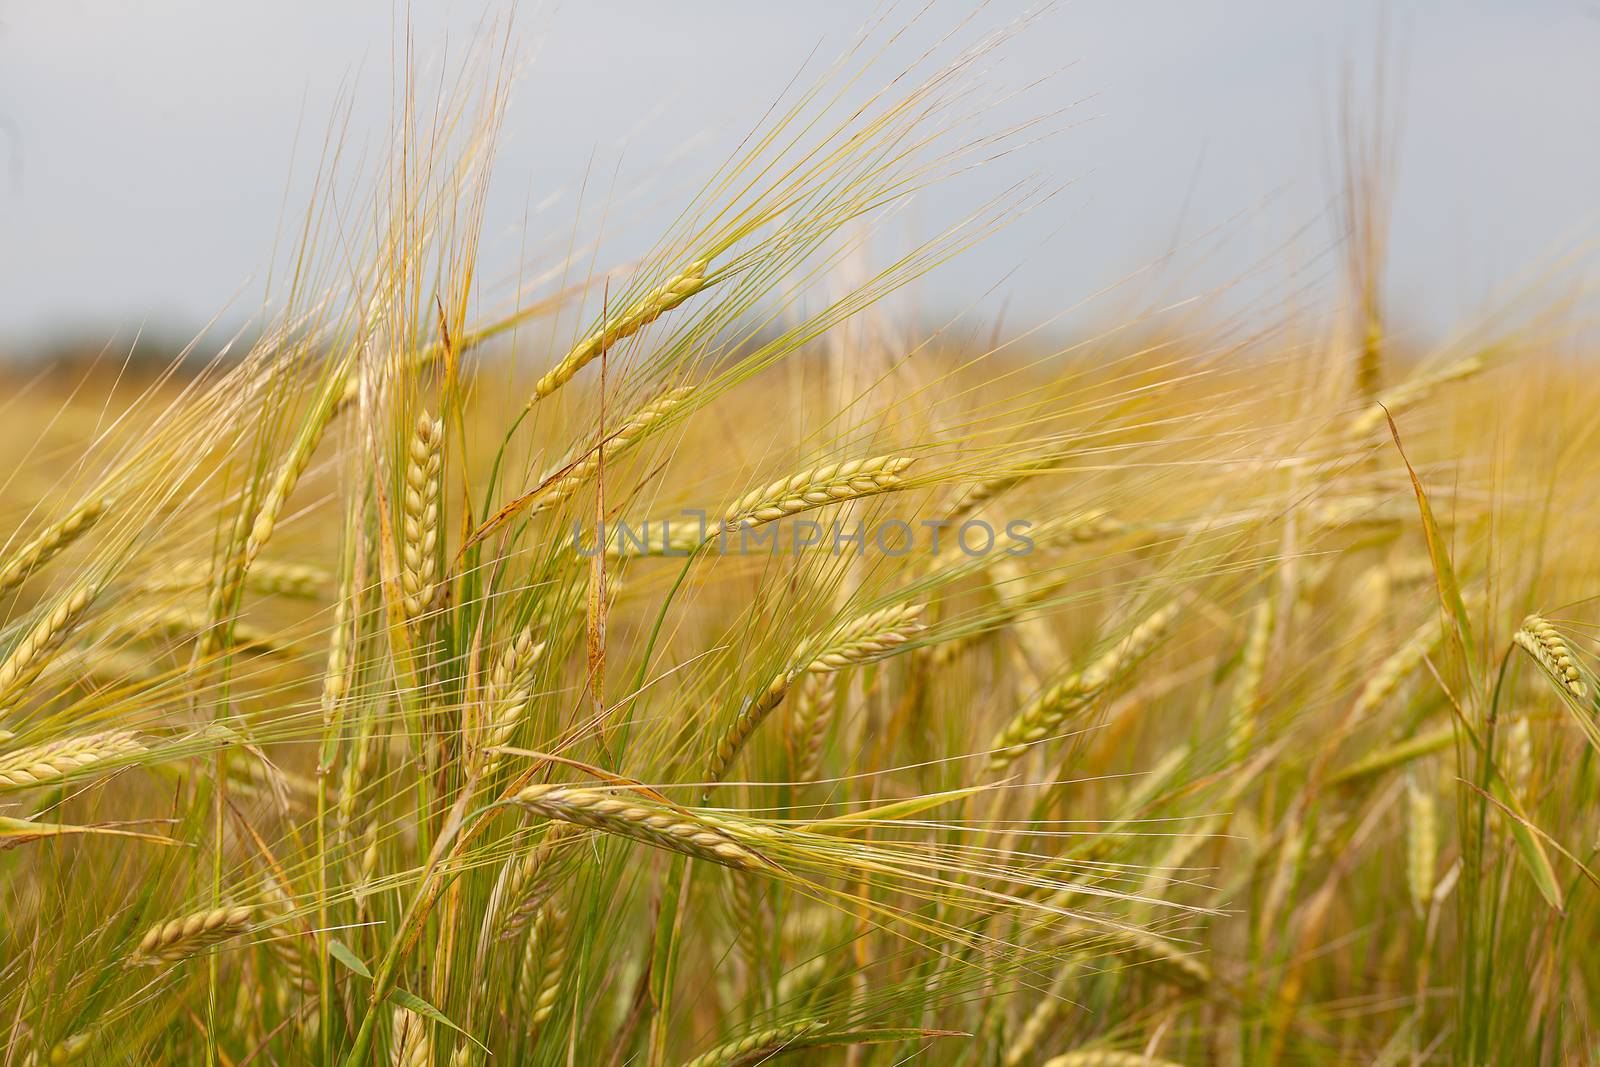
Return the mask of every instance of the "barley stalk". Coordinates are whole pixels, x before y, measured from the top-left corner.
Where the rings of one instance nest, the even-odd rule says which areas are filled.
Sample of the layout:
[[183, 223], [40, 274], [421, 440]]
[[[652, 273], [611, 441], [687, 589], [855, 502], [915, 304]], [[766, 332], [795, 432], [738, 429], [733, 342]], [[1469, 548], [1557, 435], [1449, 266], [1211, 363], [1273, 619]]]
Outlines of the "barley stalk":
[[[314, 599], [326, 594], [334, 581], [327, 570], [313, 565], [258, 559], [245, 574], [244, 585], [253, 592], [303, 599]], [[206, 559], [188, 559], [175, 562], [161, 574], [152, 576], [140, 584], [144, 591], [167, 593], [204, 589], [209, 585], [213, 564]]]
[[609, 319], [574, 346], [558, 365], [538, 380], [530, 405], [550, 395], [566, 383], [581, 369], [619, 342], [632, 336], [710, 285], [707, 275], [709, 260], [700, 259], [662, 285], [647, 293], [621, 314]]
[[145, 965], [178, 962], [240, 934], [249, 925], [253, 912], [249, 906], [222, 906], [156, 925], [147, 932], [130, 958], [130, 963]]
[[1573, 696], [1581, 700], [1586, 699], [1588, 691], [1566, 641], [1546, 619], [1536, 614], [1530, 614], [1523, 621], [1522, 626], [1514, 636], [1513, 641], [1539, 663], [1554, 681]]
[[1100, 928], [1069, 921], [1063, 928], [1069, 947], [1098, 952], [1102, 951], [1130, 958], [1135, 964], [1149, 968], [1151, 973], [1172, 984], [1202, 992], [1217, 989], [1217, 982], [1210, 968], [1202, 961], [1173, 942], [1150, 931], [1126, 928]]
[[116, 730], [62, 739], [0, 754], [0, 791], [39, 787], [115, 759], [144, 752], [145, 747], [131, 730]]
[[443, 423], [423, 412], [419, 417], [409, 442], [403, 502], [402, 584], [404, 612], [410, 621], [415, 622], [433, 605], [438, 567], [440, 512], [440, 487]]
[[500, 924], [500, 939], [509, 939], [518, 935], [543, 908], [555, 886], [560, 867], [558, 852], [563, 849], [563, 842], [584, 832], [574, 825], [565, 821], [550, 824], [545, 836], [538, 846], [528, 851], [507, 873], [501, 897], [505, 918]]
[[553, 785], [532, 785], [515, 796], [515, 803], [543, 816], [639, 841], [656, 847], [740, 869], [770, 873], [772, 867], [756, 853], [692, 812], [656, 807], [599, 790]]
[[287, 501], [308, 467], [336, 411], [335, 400], [343, 394], [350, 364], [346, 362], [324, 386], [308, 421], [300, 428], [265, 495], [255, 509], [243, 545], [243, 570], [248, 570], [272, 536]]
[[1532, 793], [1534, 774], [1534, 761], [1530, 720], [1524, 716], [1510, 722], [1505, 731], [1505, 756], [1507, 785], [1519, 802], [1527, 803]]

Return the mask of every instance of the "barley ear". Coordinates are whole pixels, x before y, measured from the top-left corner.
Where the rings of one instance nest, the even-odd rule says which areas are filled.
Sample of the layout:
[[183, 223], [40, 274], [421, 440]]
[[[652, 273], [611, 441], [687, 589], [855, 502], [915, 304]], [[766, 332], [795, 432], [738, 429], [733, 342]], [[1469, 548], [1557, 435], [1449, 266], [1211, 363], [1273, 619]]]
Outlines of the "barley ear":
[[659, 287], [646, 294], [621, 314], [607, 320], [598, 328], [575, 345], [558, 365], [538, 380], [529, 406], [553, 393], [567, 382], [580, 370], [620, 341], [627, 339], [707, 287], [711, 282], [706, 278], [710, 261], [701, 258]]
[[443, 423], [424, 412], [418, 419], [408, 447], [403, 506], [402, 574], [403, 608], [408, 619], [415, 624], [432, 606], [435, 598], [438, 567], [440, 516], [440, 484]]
[[1514, 642], [1531, 656], [1557, 684], [1579, 700], [1587, 699], [1587, 687], [1573, 658], [1570, 647], [1550, 622], [1538, 614], [1531, 614], [1524, 619], [1522, 626], [1513, 637]]
[[155, 926], [148, 931], [129, 960], [130, 964], [143, 965], [178, 962], [232, 938], [243, 932], [249, 924], [253, 913], [249, 906], [225, 906], [199, 912]]
[[4, 593], [15, 587], [90, 530], [108, 511], [114, 502], [110, 497], [100, 497], [84, 502], [59, 521], [44, 529], [19, 549], [0, 566], [0, 593]]

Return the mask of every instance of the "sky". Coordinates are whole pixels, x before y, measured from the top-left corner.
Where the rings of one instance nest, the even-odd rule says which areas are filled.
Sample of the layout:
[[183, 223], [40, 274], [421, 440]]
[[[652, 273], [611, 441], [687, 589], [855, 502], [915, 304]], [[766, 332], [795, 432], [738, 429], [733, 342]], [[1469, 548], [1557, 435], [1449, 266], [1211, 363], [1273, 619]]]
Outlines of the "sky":
[[[1177, 246], [1206, 249], [1172, 285], [1197, 292], [1223, 285], [1269, 259], [1272, 284], [1292, 293], [1296, 279], [1336, 279], [1328, 209], [1338, 184], [1333, 124], [1347, 67], [1364, 90], [1380, 50], [1391, 73], [1385, 117], [1399, 130], [1387, 301], [1397, 319], [1421, 333], [1444, 331], [1501, 287], [1596, 233], [1600, 152], [1600, 2], [1440, 0], [1063, 0], [1009, 49], [995, 76], [1017, 87], [1034, 83], [1027, 106], [1064, 115], [1059, 134], [995, 165], [991, 189], [1033, 174], [1061, 190], [1034, 214], [926, 279], [917, 298], [927, 308], [988, 292], [1018, 316], [1041, 319], [1079, 303]], [[323, 129], [348, 101], [352, 142], [381, 143], [397, 28], [408, 19], [417, 54], [442, 67], [504, 3], [366, 0], [0, 0], [0, 347], [111, 333], [130, 324], [187, 330], [253, 309], [276, 243], [311, 192]], [[518, 256], [532, 225], [556, 229], [589, 174], [603, 173], [612, 188], [639, 190], [630, 225], [665, 224], [687, 190], [729, 151], [797, 77], [814, 76], [884, 4], [854, 0], [575, 0], [518, 7], [515, 32], [525, 55], [497, 160], [485, 247]], [[904, 224], [935, 220], [981, 190], [957, 181]], [[995, 0], [981, 17], [998, 24], [1027, 8]], [[889, 7], [890, 21], [920, 9], [922, 0]], [[962, 5], [934, 4], [945, 23]], [[1003, 107], [975, 122], [1007, 122]]]

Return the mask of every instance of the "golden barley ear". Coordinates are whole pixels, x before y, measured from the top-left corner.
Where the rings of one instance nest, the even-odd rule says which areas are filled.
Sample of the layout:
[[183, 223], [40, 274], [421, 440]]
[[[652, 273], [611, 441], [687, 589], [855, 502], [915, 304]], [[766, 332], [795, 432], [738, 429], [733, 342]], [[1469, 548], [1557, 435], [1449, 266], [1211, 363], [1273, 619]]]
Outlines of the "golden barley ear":
[[17, 586], [84, 535], [108, 513], [114, 502], [108, 495], [85, 501], [59, 521], [42, 530], [0, 565], [0, 595]]
[[199, 912], [151, 927], [129, 959], [130, 964], [143, 965], [178, 962], [239, 935], [248, 929], [254, 910], [247, 906], [224, 906]]
[[639, 841], [657, 847], [727, 866], [766, 873], [772, 872], [772, 866], [755, 852], [709, 822], [683, 810], [661, 808], [628, 799], [604, 791], [553, 785], [529, 786], [514, 797], [515, 803], [537, 814]]
[[6, 752], [0, 752], [0, 791], [33, 788], [99, 768], [108, 763], [145, 751], [145, 746], [133, 731], [118, 730], [67, 738]]
[[646, 294], [619, 315], [608, 320], [578, 343], [558, 365], [538, 380], [529, 406], [555, 392], [585, 366], [619, 342], [634, 335], [708, 286], [709, 259], [699, 259], [660, 286]]
[[1131, 630], [1112, 648], [1080, 671], [1070, 674], [1048, 687], [1016, 715], [990, 742], [990, 773], [1000, 772], [1026, 754], [1032, 746], [1056, 734], [1069, 717], [1086, 706], [1120, 676], [1135, 667], [1169, 631], [1181, 611], [1181, 602], [1174, 601], [1154, 611]]
[[1557, 684], [1579, 700], [1587, 699], [1588, 690], [1571, 652], [1570, 646], [1550, 622], [1538, 614], [1531, 614], [1524, 619], [1521, 627], [1513, 637], [1514, 642], [1532, 657]]
[[21, 697], [48, 665], [52, 656], [79, 623], [98, 593], [98, 586], [92, 582], [81, 584], [64, 597], [23, 636], [0, 665], [0, 714], [4, 712]]
[[403, 607], [407, 619], [416, 624], [433, 605], [439, 566], [440, 532], [440, 502], [443, 423], [424, 412], [418, 419], [408, 447], [403, 503], [402, 574]]
[[719, 1045], [686, 1062], [683, 1067], [731, 1067], [735, 1065], [760, 1063], [780, 1055], [795, 1044], [798, 1039], [822, 1029], [825, 1025], [821, 1020], [804, 1020], [794, 1023], [766, 1028]]
[[807, 470], [749, 493], [726, 511], [723, 521], [724, 528], [747, 527], [767, 523], [830, 504], [903, 488], [906, 483], [902, 475], [913, 462], [913, 458], [900, 456], [880, 456], [838, 464], [829, 464]]

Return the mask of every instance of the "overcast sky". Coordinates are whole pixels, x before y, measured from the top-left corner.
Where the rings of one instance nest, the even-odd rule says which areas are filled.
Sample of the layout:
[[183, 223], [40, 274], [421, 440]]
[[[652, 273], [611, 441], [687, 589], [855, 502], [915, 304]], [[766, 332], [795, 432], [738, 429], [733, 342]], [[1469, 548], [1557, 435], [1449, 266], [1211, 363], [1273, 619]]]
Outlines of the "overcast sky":
[[[1183, 283], [1198, 289], [1224, 280], [1308, 225], [1284, 259], [1315, 264], [1326, 248], [1333, 115], [1345, 60], [1371, 61], [1385, 20], [1400, 76], [1390, 111], [1402, 122], [1389, 303], [1413, 326], [1432, 331], [1471, 311], [1492, 288], [1596, 230], [1600, 148], [1600, 6], [1585, 0], [1393, 0], [1071, 0], [1019, 43], [1001, 75], [1017, 82], [1064, 67], [1034, 103], [1056, 107], [1077, 100], [1072, 129], [1030, 153], [1025, 165], [1069, 186], [1028, 224], [1002, 236], [929, 281], [920, 299], [935, 302], [985, 286], [1021, 264], [1005, 288], [1015, 308], [1035, 316], [1071, 304], [1180, 241], [1221, 225], [1235, 238]], [[355, 94], [358, 141], [384, 121], [396, 13], [387, 0], [0, 0], [0, 340], [19, 341], [134, 322], [195, 327], [260, 278], [289, 204], [306, 195], [317, 146], [301, 131], [300, 160], [290, 169], [298, 128], [321, 130], [343, 89]], [[575, 0], [520, 8], [516, 24], [536, 55], [518, 85], [496, 172], [488, 241], [518, 248], [527, 205], [574, 189], [589, 165], [617, 169], [619, 186], [677, 188], [658, 174], [659, 160], [674, 154], [685, 187], [728, 148], [813, 56], [832, 56], [879, 4], [850, 0]], [[494, 3], [412, 0], [410, 16], [419, 53], [460, 46]], [[999, 16], [1024, 9], [996, 2]]]

